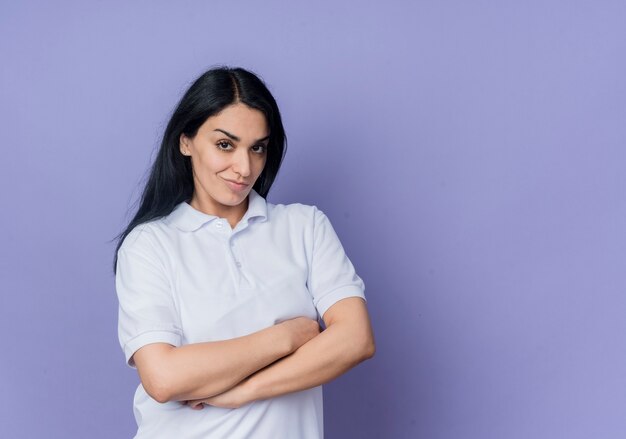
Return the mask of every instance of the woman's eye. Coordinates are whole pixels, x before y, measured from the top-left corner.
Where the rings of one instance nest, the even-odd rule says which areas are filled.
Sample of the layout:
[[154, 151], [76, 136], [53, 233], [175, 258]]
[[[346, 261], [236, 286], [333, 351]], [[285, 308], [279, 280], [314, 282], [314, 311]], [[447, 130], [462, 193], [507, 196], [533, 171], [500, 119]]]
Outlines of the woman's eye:
[[256, 148], [255, 152], [262, 153], [264, 153], [266, 150], [266, 146], [264, 145], [257, 145], [252, 148]]
[[221, 141], [217, 143], [218, 149], [226, 149], [232, 145], [228, 142], [225, 141]]

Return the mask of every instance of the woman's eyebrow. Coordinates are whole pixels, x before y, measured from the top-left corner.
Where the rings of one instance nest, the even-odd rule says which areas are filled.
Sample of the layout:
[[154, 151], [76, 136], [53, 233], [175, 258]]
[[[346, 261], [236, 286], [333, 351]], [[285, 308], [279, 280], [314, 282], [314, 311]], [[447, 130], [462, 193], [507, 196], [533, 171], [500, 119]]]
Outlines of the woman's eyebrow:
[[[239, 137], [226, 131], [218, 128], [213, 131], [218, 131], [223, 133], [232, 139], [238, 142], [241, 140]], [[269, 135], [257, 140], [256, 142], [261, 142], [266, 140], [269, 139], [270, 135]]]

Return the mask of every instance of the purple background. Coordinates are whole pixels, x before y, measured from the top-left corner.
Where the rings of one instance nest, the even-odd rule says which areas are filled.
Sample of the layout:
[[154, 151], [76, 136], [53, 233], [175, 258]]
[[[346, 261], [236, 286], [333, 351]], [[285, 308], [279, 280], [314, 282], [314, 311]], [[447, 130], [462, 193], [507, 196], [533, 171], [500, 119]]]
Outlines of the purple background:
[[0, 366], [0, 438], [125, 438], [135, 433], [131, 399], [139, 377], [125, 365], [117, 337], [117, 307], [112, 270], [113, 238], [126, 223], [170, 111], [193, 78], [215, 64], [241, 65], [256, 71], [265, 79], [281, 106], [289, 141], [288, 155], [268, 200], [316, 204], [328, 214], [364, 281], [378, 346], [377, 356], [329, 385], [324, 390], [327, 438], [569, 438], [626, 438], [626, 193], [626, 30], [626, 4], [622, 1], [441, 1], [397, 2], [322, 1], [310, 2], [265, 1], [3, 2], [0, 8], [0, 118], [3, 148], [0, 187], [2, 214], [0, 329], [3, 337]]

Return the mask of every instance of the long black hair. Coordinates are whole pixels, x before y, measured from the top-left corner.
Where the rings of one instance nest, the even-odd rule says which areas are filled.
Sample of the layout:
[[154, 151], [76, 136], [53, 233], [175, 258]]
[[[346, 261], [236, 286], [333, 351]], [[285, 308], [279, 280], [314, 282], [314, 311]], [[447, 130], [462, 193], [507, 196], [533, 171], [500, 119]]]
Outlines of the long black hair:
[[138, 211], [122, 233], [115, 237], [118, 241], [115, 251], [113, 270], [116, 274], [117, 253], [127, 235], [138, 225], [169, 215], [181, 201], [190, 201], [194, 191], [191, 158], [182, 154], [179, 148], [180, 135], [184, 133], [189, 139], [195, 136], [199, 128], [207, 119], [233, 104], [242, 103], [263, 113], [270, 130], [270, 134], [265, 167], [252, 188], [265, 199], [280, 168], [286, 149], [286, 137], [278, 107], [274, 98], [262, 80], [253, 72], [240, 68], [222, 66], [210, 69], [197, 78], [183, 96], [174, 111], [168, 123], [156, 158], [151, 168], [149, 177], [142, 194]]

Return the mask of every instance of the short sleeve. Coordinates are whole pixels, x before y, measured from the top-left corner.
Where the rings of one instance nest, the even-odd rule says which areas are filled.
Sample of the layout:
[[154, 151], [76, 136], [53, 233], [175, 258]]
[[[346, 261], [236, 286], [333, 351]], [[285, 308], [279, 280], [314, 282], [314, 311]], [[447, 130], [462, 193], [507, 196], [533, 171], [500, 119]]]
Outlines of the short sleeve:
[[132, 356], [142, 346], [153, 343], [162, 342], [177, 346], [182, 345], [182, 331], [179, 317], [173, 299], [171, 285], [164, 266], [159, 260], [155, 247], [150, 241], [149, 231], [133, 229], [118, 251], [115, 284], [119, 302], [118, 325], [118, 337], [128, 366], [136, 368]]
[[364, 290], [364, 282], [356, 273], [353, 265], [347, 256], [339, 239], [327, 216], [314, 205], [314, 221], [313, 244], [309, 272], [308, 287], [320, 316], [323, 316], [328, 309], [339, 300], [349, 297], [360, 297], [365, 299]]

